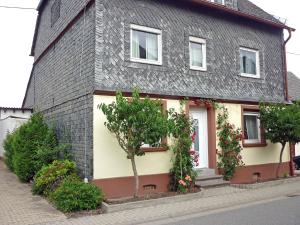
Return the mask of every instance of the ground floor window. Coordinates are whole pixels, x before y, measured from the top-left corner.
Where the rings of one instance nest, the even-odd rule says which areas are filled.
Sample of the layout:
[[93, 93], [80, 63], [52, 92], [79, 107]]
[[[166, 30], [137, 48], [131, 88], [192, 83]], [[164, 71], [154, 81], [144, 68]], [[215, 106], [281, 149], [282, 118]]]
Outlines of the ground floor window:
[[248, 107], [243, 107], [242, 112], [242, 122], [243, 132], [244, 136], [243, 141], [244, 146], [251, 145], [264, 145], [266, 144], [264, 136], [264, 130], [261, 126], [259, 116], [259, 109], [255, 107], [251, 107], [247, 108]]

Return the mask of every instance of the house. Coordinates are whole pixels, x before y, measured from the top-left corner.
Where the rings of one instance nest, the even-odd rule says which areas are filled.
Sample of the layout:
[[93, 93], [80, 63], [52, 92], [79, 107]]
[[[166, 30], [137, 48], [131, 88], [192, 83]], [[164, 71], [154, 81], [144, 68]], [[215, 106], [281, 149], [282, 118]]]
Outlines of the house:
[[20, 108], [19, 108], [0, 107], [0, 158], [4, 158], [4, 151], [3, 142], [5, 139], [7, 134], [11, 132], [28, 120], [32, 112], [32, 109]]
[[[287, 92], [285, 50], [284, 30], [288, 30], [290, 35], [294, 29], [290, 28], [247, 0], [226, 0], [218, 1], [190, 0], [166, 1], [152, 0], [41, 0], [38, 7], [38, 15], [31, 53], [34, 58], [34, 63], [22, 107], [31, 107], [42, 112], [49, 123], [55, 123], [59, 138], [69, 138], [75, 160], [83, 176], [103, 188], [108, 197], [128, 196], [132, 194], [133, 184], [131, 165], [120, 148], [115, 138], [104, 125], [105, 117], [97, 107], [101, 103], [112, 103], [115, 99], [115, 91], [120, 90], [129, 96], [134, 87], [139, 87], [142, 93], [151, 97], [162, 99], [166, 108], [179, 110], [179, 100], [189, 96], [187, 110], [199, 123], [198, 133], [200, 161], [199, 169], [207, 168], [216, 173], [216, 151], [218, 144], [216, 134], [216, 117], [219, 112], [199, 104], [199, 99], [212, 99], [228, 108], [231, 122], [243, 129], [246, 136], [243, 142], [244, 149], [242, 155], [246, 166], [238, 170], [232, 182], [237, 183], [254, 183], [253, 176], [260, 176], [261, 180], [275, 179], [275, 170], [279, 157], [280, 145], [275, 145], [266, 141], [260, 128], [258, 104], [261, 98], [269, 102], [287, 102]], [[157, 193], [167, 190], [172, 153], [163, 148], [147, 148], [146, 156], [138, 158], [137, 165], [141, 180], [140, 184], [141, 194], [147, 193], [147, 185], [152, 185]], [[282, 173], [290, 171], [289, 151], [285, 151]]]
[[[289, 95], [291, 100], [294, 101], [300, 101], [300, 78], [296, 76], [296, 75], [291, 72], [288, 72], [288, 79]], [[300, 155], [300, 144], [297, 144], [295, 147], [295, 155], [298, 156]]]

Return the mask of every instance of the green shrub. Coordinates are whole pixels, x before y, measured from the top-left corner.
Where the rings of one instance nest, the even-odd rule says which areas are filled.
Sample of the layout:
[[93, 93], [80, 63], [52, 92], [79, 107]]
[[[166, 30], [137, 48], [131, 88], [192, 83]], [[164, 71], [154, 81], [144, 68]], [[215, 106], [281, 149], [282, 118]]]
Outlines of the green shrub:
[[99, 188], [92, 184], [87, 184], [80, 181], [75, 181], [71, 179], [66, 179], [52, 194], [51, 192], [50, 198], [57, 208], [58, 209], [64, 212], [70, 212], [84, 210], [89, 210], [96, 209], [100, 206], [102, 202], [104, 197], [102, 192]]
[[71, 175], [75, 175], [75, 167], [76, 169], [75, 163], [68, 160], [61, 161], [55, 160], [53, 163], [47, 166], [42, 167], [42, 169], [36, 174], [34, 178], [34, 182], [32, 188], [32, 192], [35, 194], [40, 194], [47, 195], [51, 192], [54, 191], [65, 178]]
[[[14, 136], [13, 147], [14, 152], [13, 159], [13, 167], [14, 171], [21, 181], [27, 182], [32, 179], [35, 174], [40, 170], [42, 166], [51, 163], [55, 159], [57, 159], [58, 155], [55, 149], [57, 143], [54, 131], [48, 127], [46, 123], [44, 123], [42, 113], [36, 113], [32, 115], [29, 121], [21, 126], [13, 135]], [[39, 153], [43, 151], [47, 152], [47, 156]]]
[[4, 154], [4, 161], [8, 168], [12, 171], [14, 170], [13, 165], [14, 151], [13, 147], [14, 135], [8, 133], [5, 140], [4, 139], [3, 146], [5, 151]]

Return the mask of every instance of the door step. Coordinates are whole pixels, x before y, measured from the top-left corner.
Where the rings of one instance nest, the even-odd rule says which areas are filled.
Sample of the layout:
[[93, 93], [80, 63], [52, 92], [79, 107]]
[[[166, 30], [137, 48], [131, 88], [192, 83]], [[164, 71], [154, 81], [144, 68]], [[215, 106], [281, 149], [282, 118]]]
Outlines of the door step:
[[229, 186], [230, 185], [230, 181], [227, 181], [223, 180], [223, 176], [219, 175], [202, 175], [197, 178], [195, 184], [200, 187], [205, 189], [217, 187]]

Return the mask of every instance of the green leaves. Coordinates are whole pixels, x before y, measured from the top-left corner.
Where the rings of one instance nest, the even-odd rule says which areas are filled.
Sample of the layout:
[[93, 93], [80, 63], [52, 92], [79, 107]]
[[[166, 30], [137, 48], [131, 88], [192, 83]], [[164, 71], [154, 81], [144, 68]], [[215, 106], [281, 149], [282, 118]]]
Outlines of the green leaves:
[[138, 90], [134, 90], [131, 99], [124, 98], [121, 92], [118, 92], [116, 96], [116, 102], [106, 105], [107, 104], [102, 104], [97, 107], [106, 115], [107, 121], [105, 124], [109, 131], [115, 134], [121, 147], [129, 156], [134, 155], [140, 156], [145, 154], [141, 150], [142, 144], [157, 145], [163, 137], [168, 134], [168, 124], [167, 115], [162, 110], [162, 103], [158, 100], [152, 100], [148, 97], [141, 99]]
[[260, 120], [262, 124], [266, 131], [266, 138], [270, 140], [273, 143], [279, 143], [283, 144], [288, 142], [296, 144], [296, 143], [300, 142], [300, 104], [298, 103], [290, 105], [282, 104], [270, 104], [260, 103]]
[[55, 188], [59, 186], [60, 182], [67, 177], [73, 174], [75, 174], [75, 170], [76, 168], [75, 163], [68, 160], [61, 161], [55, 160], [52, 164], [45, 166], [35, 175], [32, 190], [34, 194], [40, 194], [47, 195], [51, 192], [55, 190]]
[[63, 212], [71, 212], [83, 210], [90, 210], [97, 209], [101, 204], [104, 198], [104, 195], [100, 189], [96, 186], [92, 184], [88, 183], [84, 183], [78, 180], [72, 178], [70, 179], [66, 178], [62, 183], [54, 192], [50, 194], [50, 198], [57, 208]]
[[242, 158], [240, 154], [242, 150], [242, 147], [240, 143], [242, 136], [240, 129], [235, 129], [233, 125], [228, 122], [229, 115], [228, 111], [224, 106], [219, 109], [222, 110], [218, 115], [217, 124], [219, 142], [218, 146], [222, 149], [219, 151], [217, 151], [218, 159], [218, 166], [222, 171], [223, 176], [225, 180], [230, 180], [234, 175], [237, 167], [242, 166], [243, 164]]
[[34, 113], [31, 117], [29, 121], [21, 126], [11, 134], [7, 136], [5, 143], [5, 151], [6, 149], [5, 157], [6, 163], [10, 169], [14, 171], [21, 181], [26, 182], [30, 181], [37, 172], [45, 165], [49, 164], [54, 160], [59, 158], [61, 153], [66, 158], [66, 151], [69, 147], [66, 145], [62, 145], [57, 142], [55, 134], [53, 129], [49, 128], [47, 124], [43, 121], [43, 115], [40, 113]]
[[[193, 120], [188, 117], [185, 113], [183, 109], [185, 102], [181, 102], [181, 111], [178, 113], [173, 110], [169, 111], [169, 130], [172, 135], [175, 139], [172, 149], [174, 153], [173, 162], [173, 167], [170, 172], [171, 178], [170, 187], [171, 191], [177, 191], [181, 193], [186, 193], [193, 184], [195, 180], [196, 176], [194, 169], [194, 161], [195, 151], [193, 154], [191, 150], [193, 142], [191, 137], [194, 132], [194, 124]], [[185, 179], [187, 176], [192, 179], [189, 181]]]

